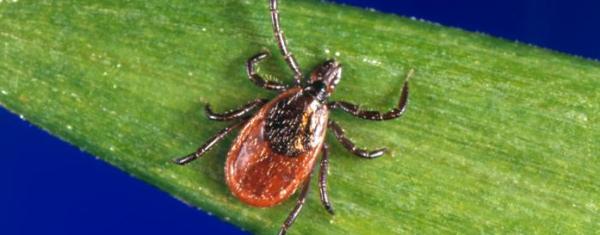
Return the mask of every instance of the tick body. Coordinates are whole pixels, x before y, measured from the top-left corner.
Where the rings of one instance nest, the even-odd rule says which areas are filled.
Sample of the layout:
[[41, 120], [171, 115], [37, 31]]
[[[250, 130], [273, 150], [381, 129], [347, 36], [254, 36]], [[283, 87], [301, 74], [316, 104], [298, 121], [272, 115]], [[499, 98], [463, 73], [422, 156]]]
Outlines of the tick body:
[[322, 204], [329, 213], [334, 213], [327, 191], [327, 174], [329, 166], [329, 155], [328, 146], [325, 142], [326, 129], [330, 129], [336, 138], [344, 147], [357, 156], [368, 159], [376, 158], [384, 154], [385, 149], [370, 151], [358, 148], [345, 134], [342, 128], [334, 121], [329, 119], [329, 112], [336, 109], [347, 112], [352, 115], [363, 119], [379, 121], [398, 118], [404, 113], [408, 100], [408, 79], [412, 73], [412, 69], [408, 74], [401, 91], [400, 99], [397, 106], [388, 112], [382, 112], [363, 110], [356, 105], [342, 101], [329, 101], [329, 97], [335, 89], [342, 76], [342, 65], [333, 60], [327, 61], [313, 70], [308, 79], [304, 80], [298, 63], [287, 47], [285, 38], [280, 26], [277, 0], [270, 0], [270, 8], [274, 34], [283, 57], [294, 74], [294, 86], [289, 86], [276, 82], [264, 80], [256, 71], [256, 65], [268, 57], [268, 53], [260, 53], [250, 58], [246, 65], [247, 76], [253, 83], [263, 88], [279, 92], [278, 96], [270, 101], [258, 98], [238, 109], [223, 113], [215, 113], [206, 105], [206, 112], [209, 119], [221, 121], [233, 121], [231, 125], [219, 132], [193, 153], [173, 161], [181, 165], [186, 164], [200, 157], [236, 128], [242, 128], [228, 153], [225, 168], [225, 176], [227, 184], [232, 194], [240, 200], [252, 206], [267, 207], [278, 205], [293, 195], [297, 190], [301, 189], [296, 205], [280, 228], [279, 234], [285, 234], [298, 215], [304, 204], [309, 190], [312, 173], [318, 165], [319, 170], [318, 185]]
[[291, 196], [310, 174], [322, 147], [327, 123], [328, 108], [303, 93], [301, 88], [292, 88], [265, 105], [254, 117], [249, 120], [238, 136], [228, 154], [225, 168], [227, 184], [234, 195], [242, 201], [254, 206], [265, 207], [272, 206], [284, 201]]

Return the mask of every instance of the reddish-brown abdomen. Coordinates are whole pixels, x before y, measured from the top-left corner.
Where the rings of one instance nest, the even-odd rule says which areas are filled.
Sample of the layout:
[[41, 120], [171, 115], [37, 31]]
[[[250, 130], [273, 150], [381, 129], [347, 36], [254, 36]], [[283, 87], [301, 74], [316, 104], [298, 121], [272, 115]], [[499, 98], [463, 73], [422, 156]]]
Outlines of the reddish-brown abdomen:
[[254, 206], [265, 207], [277, 205], [291, 196], [302, 182], [310, 175], [318, 155], [320, 152], [325, 134], [328, 112], [327, 107], [320, 105], [314, 101], [305, 97], [306, 101], [305, 111], [297, 115], [305, 115], [299, 120], [308, 120], [302, 125], [307, 125], [311, 141], [304, 146], [298, 146], [298, 149], [305, 149], [295, 156], [289, 156], [273, 150], [269, 137], [265, 133], [265, 128], [268, 122], [267, 116], [275, 106], [279, 102], [301, 94], [301, 88], [293, 88], [283, 93], [260, 109], [254, 117], [248, 121], [236, 139], [228, 154], [225, 169], [226, 181], [233, 195], [242, 201]]

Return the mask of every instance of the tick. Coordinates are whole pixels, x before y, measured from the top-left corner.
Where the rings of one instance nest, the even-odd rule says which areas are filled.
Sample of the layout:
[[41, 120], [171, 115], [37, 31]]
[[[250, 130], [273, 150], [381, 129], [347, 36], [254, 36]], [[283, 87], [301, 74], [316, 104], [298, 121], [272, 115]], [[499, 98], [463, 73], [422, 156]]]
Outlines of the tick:
[[[235, 129], [242, 128], [228, 153], [225, 168], [225, 176], [226, 182], [233, 195], [243, 202], [256, 207], [270, 207], [280, 204], [294, 194], [297, 189], [301, 189], [295, 206], [282, 225], [279, 234], [285, 234], [296, 218], [304, 205], [309, 189], [311, 178], [318, 156], [321, 154], [318, 183], [322, 204], [329, 213], [335, 214], [327, 192], [327, 180], [329, 150], [324, 138], [328, 127], [344, 147], [357, 156], [368, 159], [372, 159], [382, 156], [386, 150], [385, 148], [370, 151], [356, 147], [354, 143], [346, 137], [343, 129], [334, 121], [329, 119], [329, 110], [338, 109], [360, 118], [377, 121], [399, 118], [405, 111], [409, 94], [408, 81], [413, 71], [409, 72], [402, 88], [398, 106], [385, 113], [360, 109], [357, 105], [342, 101], [328, 101], [329, 97], [335, 89], [342, 76], [342, 65], [334, 60], [326, 61], [312, 72], [309, 78], [305, 79], [294, 56], [288, 49], [286, 39], [281, 29], [277, 0], [270, 0], [270, 11], [274, 35], [283, 58], [294, 74], [294, 83], [292, 87], [277, 82], [264, 80], [257, 72], [256, 65], [270, 55], [264, 52], [251, 57], [246, 64], [247, 77], [256, 85], [265, 89], [280, 92], [273, 100], [257, 99], [238, 109], [222, 113], [214, 113], [208, 104], [205, 108], [209, 119], [220, 121], [234, 121], [231, 125], [220, 131], [199, 148], [196, 152], [174, 160], [177, 164], [184, 165], [200, 157]], [[256, 113], [250, 114], [257, 109]]]

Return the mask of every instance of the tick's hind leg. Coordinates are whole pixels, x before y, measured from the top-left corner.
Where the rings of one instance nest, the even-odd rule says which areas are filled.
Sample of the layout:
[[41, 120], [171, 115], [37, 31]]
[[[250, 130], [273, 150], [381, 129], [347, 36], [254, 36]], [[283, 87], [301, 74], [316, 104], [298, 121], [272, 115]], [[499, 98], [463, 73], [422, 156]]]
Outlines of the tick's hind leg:
[[173, 162], [177, 164], [182, 165], [186, 164], [196, 159], [201, 156], [209, 150], [217, 143], [223, 139], [228, 134], [238, 127], [239, 127], [245, 123], [247, 121], [243, 121], [236, 123], [220, 131], [215, 135], [212, 137], [205, 143], [195, 152], [183, 157], [179, 158], [173, 160]]
[[208, 118], [212, 120], [223, 121], [234, 120], [238, 119], [243, 118], [249, 113], [256, 108], [262, 106], [269, 101], [265, 99], [257, 99], [253, 101], [246, 104], [238, 109], [229, 111], [224, 113], [214, 113], [208, 103], [205, 107], [205, 111]]
[[311, 177], [312, 179], [312, 174], [310, 174], [306, 180], [301, 191], [298, 199], [294, 208], [290, 213], [285, 221], [282, 225], [278, 234], [279, 235], [283, 235], [287, 233], [287, 231], [292, 225], [296, 219], [302, 209], [307, 197], [310, 185]]
[[327, 190], [327, 177], [329, 165], [329, 154], [328, 145], [324, 144], [322, 148], [322, 158], [320, 166], [319, 183], [319, 187], [321, 199], [321, 201], [323, 205], [328, 212], [333, 215], [334, 211], [331, 202], [330, 202]]
[[385, 113], [374, 111], [360, 110], [359, 106], [357, 105], [342, 101], [336, 101], [328, 103], [329, 109], [340, 109], [349, 113], [354, 116], [365, 119], [378, 121], [387, 120], [398, 118], [405, 112], [406, 106], [408, 102], [409, 90], [408, 81], [414, 72], [415, 71], [411, 69], [408, 74], [403, 86], [400, 99], [398, 105], [390, 111]]
[[264, 79], [257, 73], [256, 69], [256, 65], [263, 60], [267, 58], [270, 54], [262, 52], [250, 58], [247, 62], [246, 67], [248, 78], [256, 85], [265, 89], [281, 91], [287, 89], [287, 86], [277, 82], [272, 81], [268, 81]]
[[386, 149], [384, 148], [372, 151], [369, 151], [362, 149], [357, 148], [355, 144], [345, 136], [345, 132], [337, 123], [332, 120], [330, 120], [328, 124], [329, 128], [333, 130], [334, 134], [338, 141], [340, 141], [343, 146], [354, 154], [360, 157], [370, 159], [376, 158], [381, 156], [385, 153]]

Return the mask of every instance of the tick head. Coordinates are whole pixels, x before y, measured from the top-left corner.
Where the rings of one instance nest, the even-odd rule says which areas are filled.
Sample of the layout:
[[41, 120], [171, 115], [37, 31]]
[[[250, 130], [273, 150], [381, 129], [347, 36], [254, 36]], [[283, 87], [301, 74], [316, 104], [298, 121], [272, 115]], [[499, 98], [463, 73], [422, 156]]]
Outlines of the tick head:
[[326, 100], [333, 91], [341, 79], [342, 71], [342, 66], [337, 61], [333, 60], [329, 60], [324, 63], [318, 67], [312, 72], [310, 82], [305, 89], [322, 101]]

